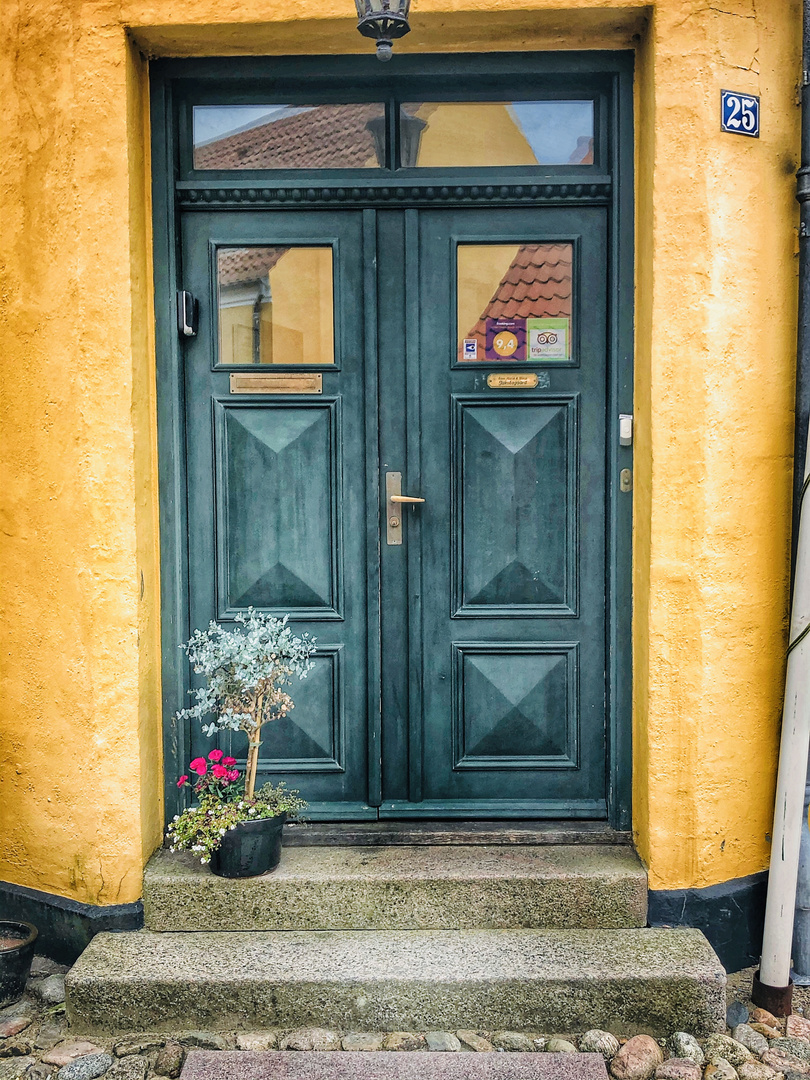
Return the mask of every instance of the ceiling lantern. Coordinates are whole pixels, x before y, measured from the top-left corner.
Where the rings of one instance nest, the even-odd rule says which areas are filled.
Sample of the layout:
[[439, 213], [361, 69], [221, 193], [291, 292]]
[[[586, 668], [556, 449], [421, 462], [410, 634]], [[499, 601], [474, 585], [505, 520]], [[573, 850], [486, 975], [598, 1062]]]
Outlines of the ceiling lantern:
[[403, 36], [411, 30], [408, 21], [410, 0], [355, 0], [359, 20], [358, 29], [362, 35], [376, 40], [377, 58], [383, 62], [391, 59], [394, 40]]

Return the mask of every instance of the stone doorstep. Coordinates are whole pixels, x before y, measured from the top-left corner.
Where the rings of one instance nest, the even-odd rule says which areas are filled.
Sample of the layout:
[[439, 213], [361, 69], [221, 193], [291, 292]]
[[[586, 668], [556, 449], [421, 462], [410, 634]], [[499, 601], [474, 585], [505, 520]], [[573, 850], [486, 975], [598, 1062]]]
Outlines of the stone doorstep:
[[614, 928], [645, 927], [647, 911], [647, 875], [636, 853], [627, 846], [585, 845], [529, 846], [525, 845], [459, 846], [322, 847], [285, 847], [280, 867], [273, 873], [252, 879], [226, 880], [215, 876], [189, 853], [158, 852], [150, 861], [144, 874], [144, 915], [146, 928], [157, 931], [307, 930], [353, 929]]
[[316, 1080], [500, 1080], [605, 1080], [608, 1076], [604, 1060], [600, 1054], [532, 1053], [487, 1054], [457, 1054], [398, 1052], [365, 1053], [361, 1052], [226, 1052], [190, 1051], [181, 1074], [181, 1080]]
[[67, 978], [67, 1008], [72, 1030], [78, 1033], [128, 1032], [203, 1027], [210, 1029], [328, 1027], [337, 1030], [514, 1030], [572, 1032], [598, 1027], [626, 1035], [641, 1031], [665, 1037], [678, 1027], [700, 1034], [725, 1029], [725, 973], [703, 934], [693, 929], [645, 929], [641, 930], [532, 930], [257, 932], [249, 933], [101, 933], [94, 938]]

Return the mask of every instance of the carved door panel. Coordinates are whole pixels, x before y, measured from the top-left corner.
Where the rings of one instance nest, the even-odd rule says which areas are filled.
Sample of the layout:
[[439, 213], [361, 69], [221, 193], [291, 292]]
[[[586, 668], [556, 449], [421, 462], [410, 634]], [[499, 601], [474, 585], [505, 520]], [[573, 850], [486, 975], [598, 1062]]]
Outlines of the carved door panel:
[[[294, 710], [264, 729], [259, 766], [259, 782], [283, 780], [302, 791], [317, 816], [376, 817], [369, 803], [370, 744], [368, 694], [375, 663], [375, 625], [379, 599], [376, 539], [367, 535], [377, 527], [376, 467], [367, 472], [366, 448], [376, 442], [376, 398], [365, 382], [362, 213], [312, 213], [208, 214], [191, 212], [184, 217], [184, 280], [201, 302], [199, 334], [186, 345], [185, 393], [188, 493], [189, 615], [191, 628], [206, 626], [211, 618], [226, 626], [248, 608], [290, 615], [296, 632], [308, 631], [318, 639], [314, 670], [294, 688]], [[246, 749], [243, 735], [220, 735], [219, 744], [243, 760]], [[205, 752], [211, 745], [195, 726], [190, 733], [192, 755]]]
[[408, 687], [408, 737], [399, 739], [400, 759], [408, 762], [407, 780], [396, 779], [396, 763], [388, 759], [382, 815], [456, 817], [605, 817], [606, 813], [606, 539], [605, 492], [607, 359], [606, 354], [606, 212], [596, 209], [409, 212], [403, 236], [406, 288], [404, 413], [407, 417], [405, 490], [426, 502], [407, 509], [408, 621]]

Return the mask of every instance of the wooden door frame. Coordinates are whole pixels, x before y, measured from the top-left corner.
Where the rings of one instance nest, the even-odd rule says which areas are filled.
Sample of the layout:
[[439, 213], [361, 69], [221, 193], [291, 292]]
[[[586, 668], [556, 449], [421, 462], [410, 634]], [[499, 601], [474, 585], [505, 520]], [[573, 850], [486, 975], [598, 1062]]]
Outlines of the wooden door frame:
[[[350, 205], [354, 207], [592, 205], [608, 206], [609, 222], [607, 437], [607, 690], [608, 694], [607, 767], [608, 822], [619, 833], [631, 828], [632, 752], [632, 496], [619, 491], [619, 469], [632, 466], [632, 448], [619, 448], [618, 416], [633, 411], [634, 221], [633, 52], [595, 51], [461, 55], [401, 55], [387, 69], [372, 56], [225, 58], [153, 61], [150, 68], [160, 536], [162, 677], [166, 819], [181, 809], [182, 797], [174, 782], [187, 762], [187, 729], [173, 718], [187, 703], [187, 662], [178, 644], [189, 637], [183, 357], [176, 322], [175, 293], [179, 287], [179, 205], [215, 208]], [[316, 188], [307, 172], [241, 173], [190, 176], [186, 108], [179, 105], [206, 93], [226, 103], [291, 93], [304, 100], [385, 100], [398, 88], [407, 88], [412, 100], [436, 100], [436, 88], [446, 87], [445, 96], [466, 83], [470, 91], [456, 94], [456, 100], [482, 100], [520, 85], [555, 95], [598, 94], [596, 163], [592, 166], [552, 166], [490, 170], [381, 170], [359, 177], [319, 173]]]

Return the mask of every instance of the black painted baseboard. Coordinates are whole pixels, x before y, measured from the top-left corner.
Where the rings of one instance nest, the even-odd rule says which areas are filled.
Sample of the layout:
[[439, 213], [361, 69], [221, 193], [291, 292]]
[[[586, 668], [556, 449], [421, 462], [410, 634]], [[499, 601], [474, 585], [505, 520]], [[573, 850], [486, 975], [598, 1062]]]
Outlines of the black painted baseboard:
[[122, 905], [98, 906], [82, 903], [56, 895], [0, 881], [0, 919], [18, 919], [35, 925], [39, 932], [36, 951], [60, 963], [73, 964], [95, 934], [104, 931], [138, 930], [143, 926], [143, 906], [141, 901]]
[[689, 926], [701, 929], [717, 953], [727, 971], [732, 972], [759, 964], [762, 941], [767, 883], [767, 870], [756, 874], [701, 889], [649, 890], [648, 920], [651, 926]]

